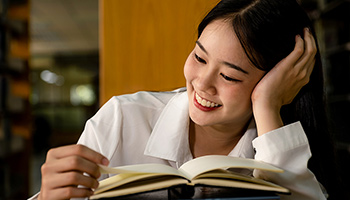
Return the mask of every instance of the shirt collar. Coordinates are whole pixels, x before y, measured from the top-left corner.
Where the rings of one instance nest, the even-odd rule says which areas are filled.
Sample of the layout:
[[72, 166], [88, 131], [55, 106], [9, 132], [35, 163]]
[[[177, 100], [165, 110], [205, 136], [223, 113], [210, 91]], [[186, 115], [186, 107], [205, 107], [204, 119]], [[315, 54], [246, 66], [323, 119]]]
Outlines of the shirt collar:
[[252, 119], [248, 126], [247, 130], [246, 131], [241, 138], [235, 147], [229, 154], [229, 156], [247, 158], [254, 158], [255, 152], [253, 147], [252, 142], [257, 136], [255, 121], [256, 120]]
[[[193, 158], [190, 150], [188, 134], [189, 130], [189, 122], [190, 124], [188, 109], [188, 99], [187, 92], [180, 92], [175, 95], [168, 103], [163, 110], [159, 118], [154, 127], [145, 149], [144, 154], [149, 156], [156, 157], [176, 162], [180, 166], [184, 163]], [[252, 119], [246, 131], [233, 150], [229, 154], [228, 156], [248, 158], [253, 158], [255, 153], [252, 144], [253, 139], [257, 137], [256, 127], [254, 119]]]
[[154, 127], [150, 137], [146, 146], [144, 154], [149, 156], [156, 157], [172, 161], [183, 163], [193, 158], [190, 151], [188, 138], [189, 124], [188, 99], [187, 92], [182, 92], [176, 94], [168, 103], [164, 108], [161, 114]]

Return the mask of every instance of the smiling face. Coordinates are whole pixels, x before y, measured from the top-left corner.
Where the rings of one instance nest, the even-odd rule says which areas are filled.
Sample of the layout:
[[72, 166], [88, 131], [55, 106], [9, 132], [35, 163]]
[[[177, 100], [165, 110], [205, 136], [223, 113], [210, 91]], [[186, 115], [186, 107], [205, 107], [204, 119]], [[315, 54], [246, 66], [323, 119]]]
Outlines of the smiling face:
[[194, 49], [190, 54], [185, 63], [184, 71], [189, 100], [189, 111], [190, 117], [195, 124], [202, 126], [210, 126], [223, 129], [242, 128], [248, 122], [252, 115], [251, 98], [251, 94], [255, 86], [265, 72], [257, 69], [250, 63], [228, 20], [215, 20], [206, 27], [198, 40]]

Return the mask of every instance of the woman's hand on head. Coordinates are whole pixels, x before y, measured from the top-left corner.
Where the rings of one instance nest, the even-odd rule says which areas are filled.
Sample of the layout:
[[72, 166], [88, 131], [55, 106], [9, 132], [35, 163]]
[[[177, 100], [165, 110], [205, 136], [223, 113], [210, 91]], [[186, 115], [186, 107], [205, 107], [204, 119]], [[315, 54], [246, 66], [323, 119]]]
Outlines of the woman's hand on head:
[[[59, 199], [65, 199], [87, 197], [91, 196], [93, 193], [93, 189], [97, 188], [98, 184], [97, 180], [100, 175], [98, 164], [107, 165], [109, 161], [102, 155], [82, 145], [70, 145], [52, 149], [47, 154], [46, 161], [41, 168], [42, 178], [41, 189], [38, 200]], [[78, 185], [83, 187], [78, 187]]]
[[282, 106], [291, 103], [302, 87], [308, 83], [315, 63], [315, 57], [317, 50], [315, 40], [308, 28], [304, 28], [304, 40], [300, 36], [296, 36], [296, 42], [294, 50], [285, 58], [282, 60], [262, 78], [253, 90], [251, 98], [252, 100], [254, 117], [257, 122], [257, 126], [261, 126], [258, 130], [259, 135], [263, 134], [270, 131], [283, 126], [280, 114], [280, 110]]

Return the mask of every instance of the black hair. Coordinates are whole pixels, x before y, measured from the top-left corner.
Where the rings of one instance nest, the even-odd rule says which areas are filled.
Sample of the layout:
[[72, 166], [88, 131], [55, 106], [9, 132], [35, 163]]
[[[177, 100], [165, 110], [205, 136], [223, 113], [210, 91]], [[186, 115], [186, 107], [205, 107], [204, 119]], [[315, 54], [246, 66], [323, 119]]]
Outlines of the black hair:
[[[295, 35], [303, 36], [303, 32], [304, 28], [308, 27], [317, 41], [316, 35], [312, 23], [307, 14], [298, 3], [296, 0], [222, 0], [207, 14], [198, 27], [198, 38], [207, 25], [214, 20], [221, 19], [231, 20], [233, 28], [241, 44], [251, 63], [259, 69], [267, 72], [273, 68], [277, 63], [291, 53], [295, 45]], [[282, 107], [281, 112], [282, 119], [285, 124], [300, 121], [309, 140], [312, 156], [307, 165], [316, 176], [318, 181], [324, 185], [330, 195], [330, 199], [338, 199], [343, 196], [338, 184], [339, 178], [336, 174], [335, 154], [332, 139], [328, 127], [325, 98], [323, 73], [320, 52], [317, 44], [318, 51], [315, 57], [316, 62], [308, 84], [304, 86], [291, 103]]]

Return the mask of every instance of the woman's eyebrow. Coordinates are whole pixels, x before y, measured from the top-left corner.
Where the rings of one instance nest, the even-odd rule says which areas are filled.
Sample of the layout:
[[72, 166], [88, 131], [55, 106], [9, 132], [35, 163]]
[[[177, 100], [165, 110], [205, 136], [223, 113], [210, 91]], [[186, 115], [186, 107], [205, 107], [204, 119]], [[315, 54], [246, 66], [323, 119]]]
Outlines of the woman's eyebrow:
[[208, 53], [202, 44], [197, 40], [196, 43], [200, 48], [200, 49], [208, 55]]
[[238, 66], [228, 62], [226, 62], [224, 60], [223, 64], [227, 65], [229, 67], [237, 70], [243, 72], [243, 73], [248, 75], [249, 73], [245, 70]]
[[[221, 62], [225, 65], [226, 65], [231, 68], [235, 69], [248, 75], [249, 73], [247, 71], [236, 65], [225, 61]], [[197, 40], [196, 43], [202, 51], [206, 53], [208, 56], [209, 54], [202, 44]]]

